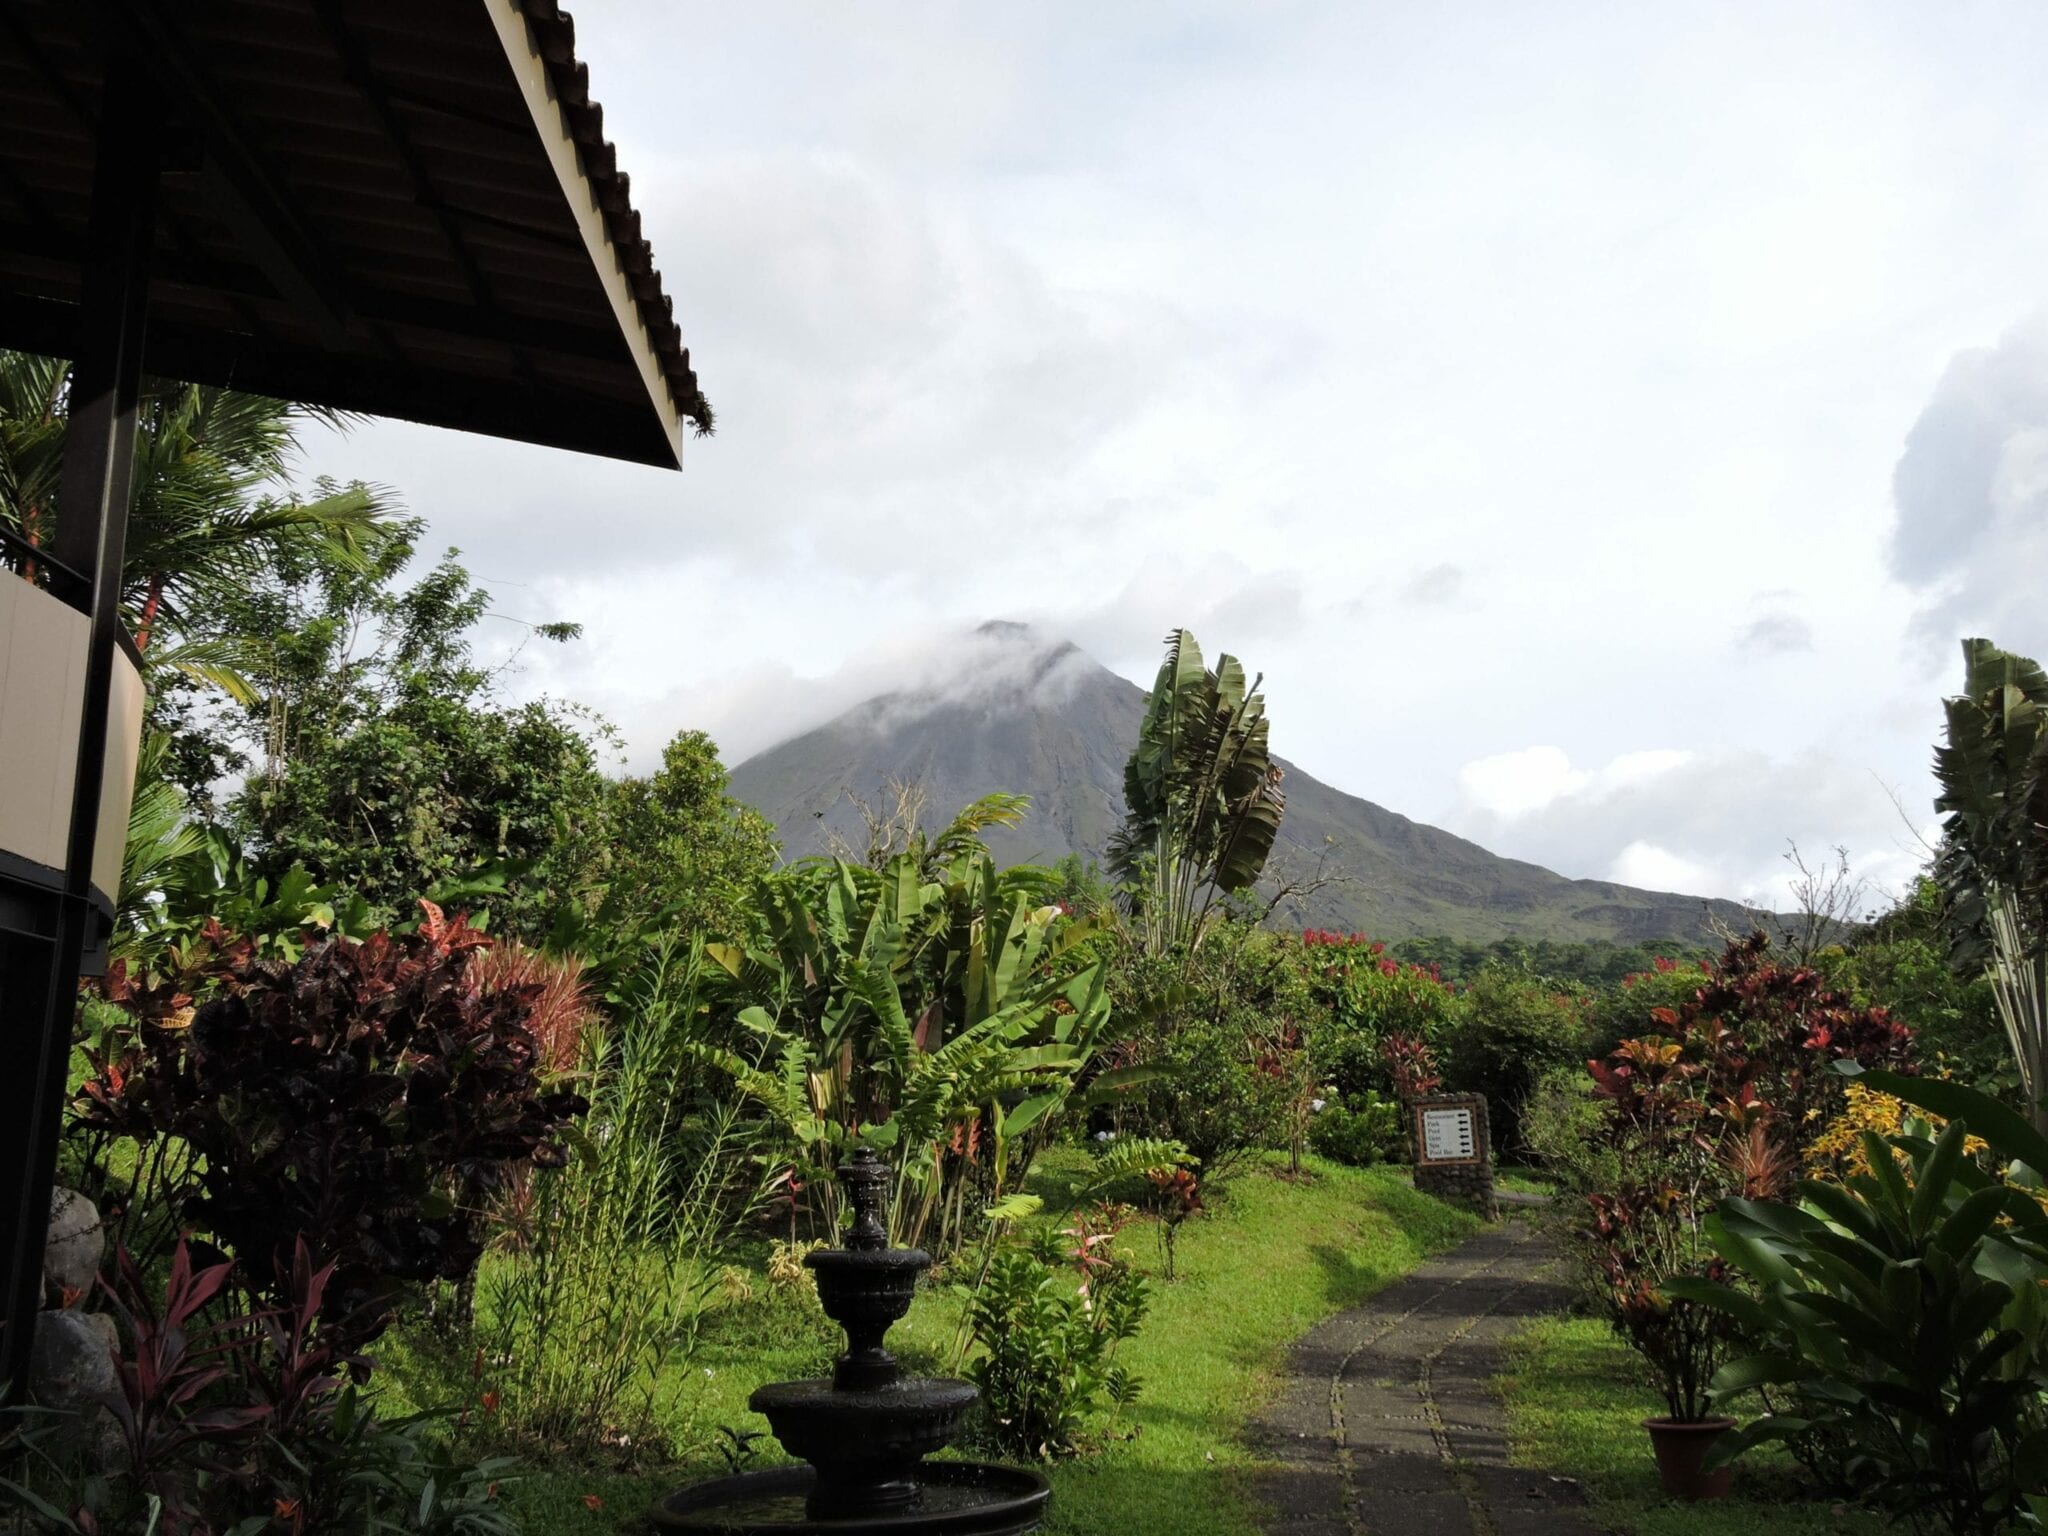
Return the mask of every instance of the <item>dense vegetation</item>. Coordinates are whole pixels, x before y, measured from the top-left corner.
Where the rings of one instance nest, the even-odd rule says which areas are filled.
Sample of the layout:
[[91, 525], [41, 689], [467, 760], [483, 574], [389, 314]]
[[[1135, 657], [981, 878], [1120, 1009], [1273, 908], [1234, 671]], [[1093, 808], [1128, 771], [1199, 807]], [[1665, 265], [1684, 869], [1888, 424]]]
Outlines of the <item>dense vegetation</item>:
[[[114, 1330], [112, 1384], [81, 1403], [100, 1440], [38, 1414], [10, 1418], [3, 1501], [28, 1529], [205, 1533], [564, 1530], [627, 1519], [651, 1485], [775, 1455], [738, 1404], [758, 1379], [818, 1372], [832, 1348], [802, 1256], [840, 1228], [834, 1165], [860, 1145], [892, 1163], [891, 1235], [940, 1261], [902, 1337], [922, 1364], [979, 1382], [978, 1445], [1061, 1464], [1066, 1529], [1146, 1528], [1157, 1485], [1243, 1462], [1240, 1371], [1470, 1223], [1369, 1168], [1409, 1157], [1405, 1102], [1443, 1085], [1487, 1094], [1498, 1159], [1541, 1158], [1561, 1192], [1584, 1284], [1681, 1420], [1761, 1389], [1767, 1411], [1731, 1445], [1775, 1436], [1826, 1486], [1959, 1533], [2038, 1519], [2044, 1321], [2039, 1142], [2044, 768], [2040, 670], [1977, 644], [1942, 762], [1949, 842], [1913, 899], [1869, 925], [1740, 936], [1718, 949], [1421, 941], [1275, 928], [1259, 892], [1286, 806], [1257, 678], [1173, 633], [1129, 765], [1113, 868], [998, 866], [985, 839], [1030, 815], [1017, 795], [876, 818], [863, 848], [780, 866], [767, 823], [732, 799], [713, 743], [684, 731], [645, 777], [620, 774], [611, 728], [572, 704], [505, 697], [520, 643], [575, 644], [573, 623], [506, 624], [453, 552], [420, 569], [421, 524], [366, 486], [293, 497], [280, 477], [296, 412], [241, 395], [157, 386], [144, 424], [147, 532], [132, 551], [128, 606], [154, 691], [111, 970], [84, 991], [63, 1178], [104, 1216], [111, 1248], [98, 1280], [52, 1287], [54, 1309]], [[0, 515], [41, 537], [64, 404], [61, 373], [18, 357], [0, 365]], [[1218, 1529], [1243, 1527], [1241, 1489], [1217, 1484]], [[1877, 1330], [1841, 1320], [1881, 1305]]]

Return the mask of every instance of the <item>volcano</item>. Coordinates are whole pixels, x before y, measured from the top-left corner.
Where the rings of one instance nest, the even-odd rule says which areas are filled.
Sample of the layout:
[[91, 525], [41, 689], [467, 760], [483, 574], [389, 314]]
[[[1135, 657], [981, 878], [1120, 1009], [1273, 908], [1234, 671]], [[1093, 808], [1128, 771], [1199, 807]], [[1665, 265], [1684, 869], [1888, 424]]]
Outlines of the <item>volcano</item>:
[[[1032, 810], [1018, 827], [994, 829], [986, 839], [999, 863], [1052, 862], [1072, 853], [1099, 862], [1123, 811], [1122, 774], [1144, 713], [1145, 692], [1068, 642], [1045, 639], [1023, 625], [995, 623], [974, 632], [949, 680], [881, 694], [746, 760], [732, 772], [731, 792], [775, 822], [788, 860], [866, 843], [860, 804], [880, 805], [892, 781], [913, 785], [923, 792], [927, 824], [941, 823], [963, 805], [997, 790], [1029, 795]], [[1282, 897], [1272, 913], [1275, 924], [1364, 932], [1387, 940], [1438, 935], [1479, 943], [1502, 939], [1708, 942], [1717, 922], [1739, 930], [1751, 916], [1737, 903], [1564, 877], [1537, 865], [1498, 856], [1474, 843], [1333, 787], [1284, 761], [1286, 811], [1268, 874], [1274, 888], [1322, 874], [1320, 888]]]

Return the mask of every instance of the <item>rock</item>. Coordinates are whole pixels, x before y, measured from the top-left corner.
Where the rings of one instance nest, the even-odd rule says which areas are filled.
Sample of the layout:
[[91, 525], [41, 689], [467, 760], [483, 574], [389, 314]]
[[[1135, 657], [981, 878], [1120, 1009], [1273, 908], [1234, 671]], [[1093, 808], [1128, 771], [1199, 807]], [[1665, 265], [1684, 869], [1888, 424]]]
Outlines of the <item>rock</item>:
[[104, 1252], [104, 1236], [100, 1215], [93, 1203], [77, 1192], [58, 1187], [52, 1189], [50, 1222], [43, 1263], [46, 1284], [62, 1298], [89, 1294], [99, 1271]]
[[75, 1420], [58, 1422], [45, 1449], [61, 1458], [69, 1451], [83, 1458], [84, 1466], [104, 1468], [115, 1466], [123, 1456], [123, 1440], [119, 1424], [100, 1398], [117, 1391], [117, 1377], [111, 1353], [120, 1339], [113, 1316], [71, 1309], [49, 1309], [38, 1314], [31, 1349], [29, 1373], [30, 1398], [44, 1408], [78, 1416]]
[[118, 1345], [118, 1334], [113, 1317], [106, 1314], [54, 1309], [38, 1313], [31, 1351], [29, 1384], [33, 1398], [45, 1408], [74, 1411], [93, 1405], [96, 1395], [115, 1390], [116, 1376], [110, 1351]]

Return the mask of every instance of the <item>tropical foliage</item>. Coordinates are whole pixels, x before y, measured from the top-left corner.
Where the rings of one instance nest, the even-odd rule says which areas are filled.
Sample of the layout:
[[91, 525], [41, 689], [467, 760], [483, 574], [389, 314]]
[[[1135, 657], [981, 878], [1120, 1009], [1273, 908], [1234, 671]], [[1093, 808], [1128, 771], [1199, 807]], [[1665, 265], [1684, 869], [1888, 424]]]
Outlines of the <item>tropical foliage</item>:
[[[1754, 936], [1704, 959], [1685, 947], [1280, 934], [1258, 920], [1285, 808], [1259, 679], [1175, 630], [1146, 705], [1109, 866], [999, 867], [983, 839], [1028, 813], [1022, 796], [993, 794], [928, 827], [921, 788], [893, 785], [858, 846], [781, 869], [766, 821], [733, 799], [713, 742], [685, 729], [642, 774], [620, 773], [618, 735], [589, 712], [506, 686], [526, 642], [574, 640], [574, 624], [509, 620], [457, 558], [417, 562], [423, 527], [368, 487], [288, 486], [291, 432], [307, 415], [248, 395], [151, 387], [138, 446], [143, 487], [123, 597], [155, 694], [118, 903], [117, 964], [87, 1006], [66, 1173], [95, 1197], [123, 1251], [99, 1292], [63, 1296], [117, 1322], [119, 1469], [95, 1485], [64, 1447], [8, 1430], [3, 1503], [45, 1529], [510, 1531], [496, 1450], [580, 1469], [703, 1457], [712, 1365], [813, 1373], [833, 1345], [802, 1258], [840, 1224], [834, 1166], [855, 1146], [880, 1148], [896, 1168], [890, 1238], [934, 1250], [956, 1368], [983, 1389], [982, 1438], [1006, 1455], [1052, 1458], [1105, 1448], [1147, 1400], [1119, 1358], [1154, 1299], [1122, 1233], [1154, 1234], [1162, 1313], [1206, 1278], [1175, 1274], [1181, 1239], [1216, 1260], [1201, 1227], [1407, 1153], [1404, 1105], [1443, 1086], [1486, 1094], [1501, 1155], [1531, 1147], [1550, 1164], [1589, 1290], [1684, 1420], [1760, 1393], [1766, 1413], [1736, 1444], [1783, 1439], [1825, 1485], [1954, 1532], [2041, 1518], [2043, 1241], [2040, 1132], [1954, 1075], [2041, 1112], [2047, 679], [2033, 663], [1973, 640], [1940, 757], [1945, 844], [1923, 889], [1867, 929], [1812, 923], [1790, 947]], [[40, 580], [67, 389], [62, 366], [0, 356], [0, 520], [30, 542], [10, 563]], [[387, 1417], [372, 1372], [453, 1416]], [[722, 1432], [735, 1464], [759, 1436], [741, 1423]]]
[[1936, 751], [1944, 840], [1934, 871], [1947, 903], [1952, 959], [1959, 968], [1987, 969], [2035, 1127], [2048, 1131], [2048, 943], [2048, 675], [2036, 663], [1977, 638], [1964, 641], [1965, 692], [1944, 702], [1946, 740]]
[[[1715, 1249], [1746, 1284], [1674, 1281], [1674, 1292], [1735, 1322], [1757, 1342], [1757, 1351], [1727, 1364], [1712, 1383], [1718, 1401], [1759, 1391], [1768, 1410], [1720, 1449], [1725, 1458], [1766, 1440], [1783, 1441], [1833, 1485], [1917, 1523], [1965, 1536], [2001, 1530], [2048, 1515], [2048, 1189], [2048, 1140], [1997, 1100], [1959, 1085], [1874, 1071], [1865, 1084], [1949, 1118], [1938, 1137], [1922, 1122], [1885, 1137], [1865, 1134], [1865, 1169], [1839, 1181], [1803, 1182], [1789, 1201], [1728, 1199], [1708, 1226]], [[1995, 1154], [1987, 1168], [1968, 1154], [1970, 1136], [1983, 1137]]]
[[[829, 1171], [855, 1142], [890, 1149], [900, 1180], [892, 1211], [895, 1239], [952, 1248], [965, 1238], [977, 1212], [1015, 1187], [1095, 1060], [1111, 1016], [1106, 976], [1082, 945], [1090, 930], [1048, 901], [1049, 872], [1029, 867], [1000, 872], [973, 833], [993, 808], [981, 803], [931, 840], [889, 856], [877, 870], [834, 859], [798, 865], [758, 884], [754, 941], [710, 944], [705, 952], [722, 971], [716, 1010], [693, 1058], [719, 1069], [781, 1128], [795, 1177], [816, 1191], [828, 1232], [837, 1224]], [[1098, 1077], [1096, 1094], [1113, 1094], [1129, 1075]]]
[[1249, 890], [1258, 879], [1274, 846], [1284, 809], [1280, 769], [1270, 754], [1263, 696], [1235, 656], [1221, 655], [1212, 671], [1191, 633], [1177, 629], [1166, 638], [1167, 647], [1125, 775], [1125, 820], [1108, 845], [1111, 870], [1123, 884], [1139, 940], [1152, 954], [1195, 947], [1219, 915], [1222, 898]]
[[1580, 1239], [1611, 1322], [1653, 1368], [1673, 1421], [1698, 1422], [1708, 1411], [1711, 1378], [1734, 1338], [1724, 1315], [1704, 1308], [1673, 1283], [1689, 1276], [1717, 1277], [1719, 1262], [1707, 1244], [1706, 1221], [1726, 1196], [1768, 1197], [1782, 1192], [1797, 1172], [1800, 1152], [1840, 1087], [1828, 1064], [1845, 1060], [1867, 1067], [1904, 1063], [1910, 1055], [1910, 1035], [1881, 1009], [1859, 1009], [1826, 988], [1810, 968], [1776, 965], [1760, 932], [1730, 945], [1683, 1007], [1656, 1006], [1647, 1022], [1655, 1032], [1629, 1040], [1588, 1068], [1606, 1111], [1584, 1127], [1603, 1143], [1611, 1180], [1585, 1194]]
[[[393, 528], [394, 509], [389, 494], [372, 487], [321, 485], [305, 500], [285, 489], [295, 432], [308, 421], [341, 422], [337, 414], [236, 391], [146, 380], [139, 407], [134, 490], [124, 553], [122, 605], [135, 640], [152, 662], [181, 669], [197, 679], [242, 693], [266, 654], [263, 630], [220, 626], [213, 616], [280, 565], [310, 558], [337, 568], [360, 568]], [[70, 364], [59, 360], [0, 350], [0, 524], [32, 543], [47, 546], [56, 534], [58, 485], [70, 400]]]

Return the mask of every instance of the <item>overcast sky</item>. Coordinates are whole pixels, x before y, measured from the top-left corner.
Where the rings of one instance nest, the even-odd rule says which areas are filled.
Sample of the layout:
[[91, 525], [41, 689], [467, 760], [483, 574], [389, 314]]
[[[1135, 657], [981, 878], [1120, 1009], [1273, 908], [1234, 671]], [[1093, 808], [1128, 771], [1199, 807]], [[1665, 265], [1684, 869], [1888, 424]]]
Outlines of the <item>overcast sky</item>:
[[674, 475], [392, 423], [313, 445], [309, 469], [390, 483], [521, 618], [581, 620], [581, 643], [527, 648], [516, 688], [580, 699], [617, 720], [641, 763], [677, 728], [708, 728], [735, 761], [930, 660], [984, 618], [1027, 618], [1145, 682], [1173, 624], [1265, 671], [1277, 750], [1339, 787], [1567, 873], [1721, 896], [1767, 894], [1787, 845], [1847, 845], [1858, 869], [1891, 886], [1911, 873], [1931, 813], [1927, 760], [1964, 633], [2047, 652], [2048, 492], [2048, 7], [2013, 5], [1048, 4], [1026, 6], [581, 0], [577, 36], [720, 428]]

